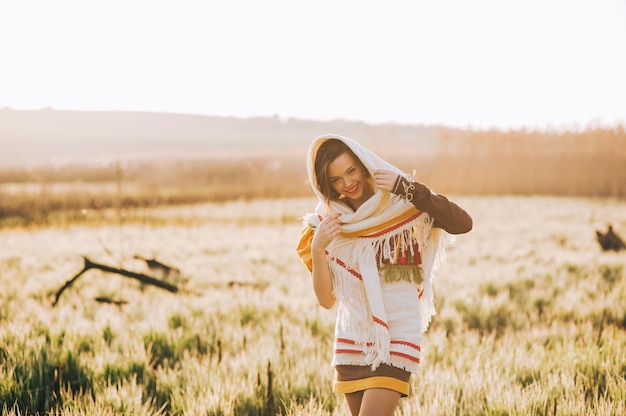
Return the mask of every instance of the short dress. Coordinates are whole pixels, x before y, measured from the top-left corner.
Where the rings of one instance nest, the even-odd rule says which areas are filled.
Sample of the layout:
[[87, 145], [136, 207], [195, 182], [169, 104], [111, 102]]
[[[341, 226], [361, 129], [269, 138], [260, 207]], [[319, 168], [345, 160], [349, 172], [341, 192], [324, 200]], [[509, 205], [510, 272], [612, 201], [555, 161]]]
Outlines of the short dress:
[[[411, 354], [405, 354], [414, 366], [410, 368], [402, 366], [397, 359], [402, 354], [401, 350], [393, 352], [390, 362], [381, 364], [374, 370], [368, 365], [342, 364], [351, 360], [344, 356], [351, 354], [344, 342], [343, 344], [336, 339], [334, 364], [335, 370], [334, 391], [338, 393], [352, 393], [373, 388], [382, 388], [399, 392], [403, 398], [409, 395], [411, 375], [419, 361], [420, 353], [420, 343], [422, 335], [419, 312], [420, 285], [423, 280], [421, 267], [414, 265], [380, 265], [379, 270], [381, 284], [392, 340], [399, 337], [394, 336], [397, 329], [396, 322], [402, 322], [402, 333], [412, 333], [412, 343]], [[394, 306], [400, 293], [409, 298], [415, 299], [412, 307], [408, 308], [400, 306], [397, 311]], [[411, 322], [412, 328], [406, 328], [406, 321]], [[352, 351], [354, 358], [358, 355], [358, 351]], [[398, 335], [405, 340], [407, 336]]]
[[402, 397], [407, 397], [410, 389], [410, 382], [411, 373], [405, 370], [386, 364], [381, 364], [374, 371], [368, 366], [346, 365], [339, 365], [335, 366], [335, 373], [334, 390], [339, 393], [352, 393], [373, 388], [384, 388], [399, 392]]

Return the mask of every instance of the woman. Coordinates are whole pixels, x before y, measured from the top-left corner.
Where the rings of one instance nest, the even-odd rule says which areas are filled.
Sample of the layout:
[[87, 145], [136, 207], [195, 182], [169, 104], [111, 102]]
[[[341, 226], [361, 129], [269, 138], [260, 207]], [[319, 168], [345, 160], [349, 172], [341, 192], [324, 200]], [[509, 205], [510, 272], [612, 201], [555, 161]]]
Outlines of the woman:
[[392, 415], [401, 397], [408, 396], [410, 374], [416, 373], [420, 358], [420, 342], [435, 311], [431, 281], [439, 263], [443, 260], [445, 245], [451, 243], [451, 234], [460, 234], [472, 230], [472, 220], [466, 212], [443, 196], [434, 193], [353, 140], [337, 135], [324, 135], [315, 139], [308, 150], [307, 167], [309, 181], [319, 200], [315, 212], [304, 216], [305, 227], [298, 248], [299, 255], [312, 274], [313, 286], [319, 304], [328, 310], [338, 301], [333, 360], [335, 371], [334, 391], [345, 394], [352, 415]]

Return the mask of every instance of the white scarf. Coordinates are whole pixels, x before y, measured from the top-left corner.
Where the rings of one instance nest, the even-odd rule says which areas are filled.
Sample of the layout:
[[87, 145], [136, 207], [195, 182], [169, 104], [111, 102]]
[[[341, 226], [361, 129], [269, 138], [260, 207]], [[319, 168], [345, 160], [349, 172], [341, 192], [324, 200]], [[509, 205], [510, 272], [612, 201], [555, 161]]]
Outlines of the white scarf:
[[[309, 181], [319, 201], [314, 212], [304, 216], [305, 224], [313, 228], [320, 224], [320, 219], [335, 213], [341, 213], [341, 234], [334, 239], [327, 248], [330, 266], [333, 273], [334, 294], [338, 300], [354, 292], [354, 278], [362, 280], [371, 318], [367, 325], [368, 333], [361, 335], [371, 341], [365, 346], [367, 361], [374, 369], [382, 362], [389, 362], [390, 335], [381, 290], [377, 264], [377, 253], [381, 253], [381, 260], [393, 260], [399, 251], [413, 250], [413, 243], [417, 242], [421, 257], [424, 280], [422, 285], [423, 291], [420, 301], [422, 322], [421, 327], [424, 332], [435, 312], [432, 282], [434, 272], [445, 257], [444, 247], [449, 241], [449, 235], [442, 230], [432, 227], [433, 219], [425, 212], [420, 212], [410, 203], [377, 187], [374, 180], [374, 171], [379, 169], [388, 170], [406, 177], [404, 172], [380, 158], [368, 149], [349, 138], [332, 134], [317, 137], [310, 145], [307, 158], [307, 168]], [[342, 202], [332, 200], [327, 204], [317, 185], [314, 168], [316, 155], [321, 144], [329, 139], [338, 139], [345, 143], [361, 161], [370, 173], [374, 194], [355, 211]], [[395, 220], [401, 220], [400, 224], [390, 225]]]

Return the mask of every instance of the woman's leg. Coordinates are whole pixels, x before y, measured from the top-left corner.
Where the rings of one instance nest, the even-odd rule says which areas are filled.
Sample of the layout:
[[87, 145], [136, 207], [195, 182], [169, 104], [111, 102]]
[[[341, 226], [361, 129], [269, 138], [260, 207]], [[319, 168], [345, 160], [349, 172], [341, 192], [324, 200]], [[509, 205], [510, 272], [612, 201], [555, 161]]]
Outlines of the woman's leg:
[[385, 415], [392, 416], [401, 397], [400, 393], [392, 390], [381, 388], [376, 388], [372, 389], [364, 390], [360, 404], [360, 409], [358, 415], [361, 416], [383, 416]]
[[361, 407], [361, 403], [363, 398], [364, 391], [357, 391], [357, 392], [345, 394], [350, 411], [352, 416], [358, 416]]

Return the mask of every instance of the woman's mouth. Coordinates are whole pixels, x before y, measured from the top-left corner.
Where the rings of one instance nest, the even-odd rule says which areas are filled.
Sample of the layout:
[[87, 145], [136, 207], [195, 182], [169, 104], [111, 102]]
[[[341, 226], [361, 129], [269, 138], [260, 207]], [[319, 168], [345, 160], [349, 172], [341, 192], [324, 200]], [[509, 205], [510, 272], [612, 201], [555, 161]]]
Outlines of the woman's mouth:
[[357, 184], [351, 188], [347, 190], [346, 191], [347, 194], [352, 194], [356, 193], [359, 187], [359, 185]]

